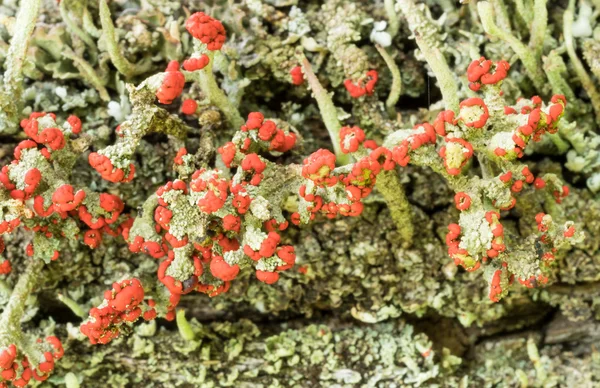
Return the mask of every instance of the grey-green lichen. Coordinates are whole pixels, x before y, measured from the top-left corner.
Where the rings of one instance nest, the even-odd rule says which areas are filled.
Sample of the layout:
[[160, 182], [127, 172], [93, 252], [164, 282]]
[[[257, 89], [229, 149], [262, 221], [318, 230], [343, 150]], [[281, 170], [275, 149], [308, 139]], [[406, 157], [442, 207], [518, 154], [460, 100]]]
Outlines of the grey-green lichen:
[[[38, 286], [43, 308], [27, 304], [25, 330], [34, 334], [44, 330], [58, 334], [67, 345], [67, 355], [48, 384], [74, 386], [176, 385], [221, 386], [296, 385], [361, 385], [392, 375], [378, 384], [488, 386], [597, 386], [600, 355], [591, 347], [600, 314], [599, 262], [598, 147], [594, 108], [588, 93], [590, 82], [597, 84], [597, 52], [592, 36], [565, 35], [562, 5], [548, 2], [549, 20], [543, 45], [532, 47], [538, 68], [531, 72], [511, 45], [492, 41], [484, 33], [476, 3], [462, 6], [457, 2], [427, 1], [432, 19], [444, 41], [438, 45], [454, 77], [462, 74], [470, 61], [481, 56], [510, 60], [512, 71], [505, 83], [507, 99], [545, 93], [547, 88], [567, 96], [566, 122], [557, 135], [566, 148], [539, 144], [544, 153], [526, 162], [536, 175], [553, 174], [572, 185], [572, 194], [556, 207], [551, 197], [536, 201], [527, 195], [505, 221], [505, 234], [514, 242], [533, 233], [532, 216], [543, 209], [561, 222], [571, 218], [587, 237], [570, 251], [560, 252], [551, 270], [551, 287], [530, 290], [516, 284], [503, 302], [491, 305], [481, 275], [460, 270], [447, 257], [443, 240], [448, 224], [459, 219], [448, 183], [427, 168], [410, 167], [399, 178], [406, 189], [417, 232], [411, 247], [404, 247], [381, 195], [374, 195], [360, 219], [319, 220], [315, 226], [289, 230], [282, 237], [297, 247], [297, 269], [284, 273], [277, 285], [265, 286], [243, 273], [228, 293], [212, 300], [204, 296], [184, 297], [181, 306], [187, 309], [195, 339], [182, 340], [176, 328], [161, 323], [140, 326], [133, 335], [101, 349], [83, 344], [75, 326], [80, 322], [60, 305], [58, 293], [67, 294], [87, 311], [114, 280], [133, 275], [148, 280], [156, 275], [156, 260], [129, 252], [123, 243], [106, 239], [96, 251], [70, 244], [61, 247], [62, 259], [48, 266], [45, 281]], [[286, 157], [296, 162], [316, 148], [331, 146], [317, 108], [305, 91], [290, 87], [287, 70], [295, 64], [298, 48], [312, 53], [319, 80], [333, 93], [334, 101], [367, 125], [368, 135], [380, 140], [389, 133], [435, 117], [439, 92], [416, 56], [402, 12], [390, 50], [402, 71], [403, 93], [396, 107], [402, 123], [386, 126], [387, 112], [372, 101], [351, 101], [341, 83], [376, 64], [381, 76], [376, 90], [384, 99], [391, 88], [391, 77], [383, 75], [383, 62], [367, 38], [372, 29], [371, 19], [385, 20], [390, 11], [387, 2], [346, 1], [321, 3], [298, 1], [248, 1], [241, 4], [218, 2], [210, 10], [234, 34], [223, 51], [230, 62], [215, 73], [215, 81], [244, 91], [241, 115], [260, 108], [268, 116], [293, 122], [303, 136], [305, 149]], [[125, 108], [119, 121], [100, 98], [100, 84], [115, 102], [123, 98], [115, 79], [120, 76], [108, 59], [85, 52], [89, 40], [98, 44], [100, 54], [106, 47], [96, 4], [64, 1], [63, 10], [82, 27], [79, 31], [60, 16], [60, 8], [53, 3], [43, 3], [43, 23], [37, 24], [22, 71], [28, 79], [24, 87], [25, 115], [33, 111], [51, 111], [63, 118], [74, 112], [85, 120], [84, 130], [99, 149], [113, 142], [115, 125], [134, 118]], [[175, 128], [191, 151], [211, 137], [220, 145], [232, 132], [208, 98], [200, 126], [188, 119], [163, 127], [172, 111], [160, 112], [159, 129], [135, 139], [136, 180], [129, 185], [113, 185], [99, 179], [84, 161], [76, 161], [71, 182], [95, 191], [111, 190], [121, 195], [131, 209], [138, 209], [157, 187], [175, 176], [170, 167], [179, 143], [172, 138], [163, 141], [163, 129]], [[115, 2], [110, 4], [121, 55], [133, 64], [152, 57], [154, 72], [162, 71], [167, 60], [187, 57], [193, 50], [184, 30], [181, 2], [165, 2], [125, 9]], [[514, 2], [494, 1], [494, 22], [530, 47], [533, 7], [544, 2], [516, 0], [516, 18], [507, 20], [501, 10]], [[4, 238], [8, 246], [1, 257], [10, 259], [16, 271], [1, 280], [2, 295], [8, 295], [28, 262], [23, 253], [32, 236], [21, 233]], [[16, 1], [1, 5], [0, 57], [4, 63], [15, 30]], [[8, 164], [18, 137], [2, 135], [0, 157]], [[581, 76], [567, 44], [580, 50], [589, 81]], [[24, 212], [2, 196], [1, 217]], [[572, 14], [576, 25], [586, 3], [572, 2]], [[95, 73], [86, 73], [74, 65], [78, 58], [88, 61]], [[514, 264], [527, 273], [529, 255], [517, 256]], [[463, 78], [457, 86], [460, 99], [470, 94]], [[252, 212], [261, 220], [267, 210], [258, 201]], [[444, 350], [447, 340], [434, 332], [463, 341]], [[590, 29], [597, 35], [597, 21], [590, 19]], [[548, 79], [539, 89], [539, 71]], [[0, 298], [0, 308], [6, 309], [8, 296]], [[20, 112], [3, 109], [3, 113], [21, 117]], [[62, 322], [53, 326], [48, 319], [52, 315]], [[282, 108], [280, 103], [292, 101], [295, 107]], [[95, 86], [87, 77], [95, 74], [99, 81]], [[344, 30], [329, 32], [335, 22]], [[431, 345], [434, 349], [429, 357], [422, 357]], [[73, 51], [77, 56], [65, 57], [61, 53]], [[333, 322], [326, 317], [333, 314], [341, 318]], [[380, 344], [393, 344], [395, 353]], [[237, 320], [249, 316], [254, 323]], [[197, 88], [196, 96], [207, 98]], [[367, 325], [359, 322], [386, 321]]]

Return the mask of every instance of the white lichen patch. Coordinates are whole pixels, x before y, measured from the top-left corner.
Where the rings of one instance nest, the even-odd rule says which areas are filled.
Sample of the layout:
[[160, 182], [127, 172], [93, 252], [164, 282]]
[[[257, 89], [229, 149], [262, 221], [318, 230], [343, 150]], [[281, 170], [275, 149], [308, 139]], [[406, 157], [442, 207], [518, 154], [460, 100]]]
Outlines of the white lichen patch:
[[278, 266], [282, 264], [280, 260], [276, 257], [271, 257], [267, 258], [261, 258], [256, 264], [256, 270], [260, 270], [264, 271], [273, 272], [277, 267]]
[[190, 249], [186, 248], [178, 248], [173, 250], [174, 254], [174, 259], [169, 266], [166, 271], [166, 275], [174, 278], [182, 282], [190, 278], [194, 272], [195, 269], [192, 261], [190, 255]]
[[241, 248], [235, 251], [228, 251], [223, 254], [223, 257], [225, 261], [226, 262], [230, 265], [240, 264], [243, 262], [245, 255], [243, 251], [243, 248]]
[[253, 226], [248, 226], [244, 235], [244, 244], [248, 245], [255, 251], [259, 250], [263, 241], [267, 238], [267, 234], [263, 232], [259, 229]]
[[27, 172], [34, 168], [38, 169], [42, 175], [42, 177], [47, 176], [52, 173], [49, 169], [49, 166], [44, 156], [39, 152], [37, 148], [30, 149], [21, 150], [21, 157], [18, 164], [11, 164], [9, 168], [9, 173], [8, 175], [10, 179], [15, 185], [17, 189], [22, 190], [25, 188], [25, 184], [24, 179]]
[[261, 196], [257, 196], [257, 197], [253, 199], [250, 205], [250, 210], [255, 217], [262, 221], [266, 221], [271, 218], [271, 214], [269, 210], [269, 204], [268, 200]]
[[498, 147], [507, 151], [511, 151], [515, 148], [515, 144], [512, 139], [513, 133], [509, 132], [500, 132], [492, 136], [488, 145], [489, 152], [494, 152]]
[[459, 223], [462, 235], [459, 247], [467, 250], [470, 254], [474, 256], [478, 254], [482, 256], [485, 255], [486, 251], [491, 248], [491, 242], [493, 238], [493, 234], [489, 224], [485, 217], [485, 211], [481, 210], [473, 212], [468, 211], [461, 213]]
[[463, 146], [458, 143], [454, 142], [450, 142], [446, 144], [446, 163], [449, 168], [460, 168], [465, 158], [464, 154], [465, 150]]

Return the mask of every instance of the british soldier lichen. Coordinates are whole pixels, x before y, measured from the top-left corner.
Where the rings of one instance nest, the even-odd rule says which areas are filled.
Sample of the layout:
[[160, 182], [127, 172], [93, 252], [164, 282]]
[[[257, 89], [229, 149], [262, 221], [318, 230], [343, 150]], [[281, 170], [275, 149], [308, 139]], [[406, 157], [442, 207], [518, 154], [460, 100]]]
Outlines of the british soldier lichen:
[[[596, 268], [600, 181], [597, 78], [598, 74], [597, 4], [569, 2], [565, 10], [546, 1], [417, 2], [412, 0], [241, 1], [139, 3], [98, 2], [22, 0], [18, 12], [12, 3], [0, 6], [0, 56], [5, 68], [0, 99], [0, 386], [23, 386], [36, 380], [73, 387], [93, 385], [92, 378], [115, 386], [150, 381], [166, 385], [429, 385], [465, 386], [468, 380], [498, 383], [497, 373], [516, 372], [505, 380], [508, 385], [568, 384], [576, 380], [552, 374], [562, 358], [535, 336], [519, 338], [523, 351], [477, 363], [467, 358], [426, 325], [435, 314], [436, 325], [489, 325], [468, 335], [476, 359], [482, 357], [481, 338], [499, 327], [522, 328], [519, 310], [531, 310], [534, 323], [557, 309], [570, 318], [591, 320], [597, 314]], [[249, 312], [301, 319], [258, 329], [263, 320], [202, 324], [196, 319], [236, 319]], [[133, 358], [150, 358], [136, 370], [100, 360], [114, 355], [130, 351]], [[180, 337], [168, 326], [155, 319], [175, 320]], [[48, 302], [49, 298], [63, 303], [77, 318]], [[408, 314], [416, 332], [398, 316]], [[369, 327], [354, 326], [353, 319], [374, 325]], [[106, 345], [87, 348], [75, 342]], [[341, 320], [324, 318], [329, 310]], [[508, 10], [515, 3], [514, 20]]]

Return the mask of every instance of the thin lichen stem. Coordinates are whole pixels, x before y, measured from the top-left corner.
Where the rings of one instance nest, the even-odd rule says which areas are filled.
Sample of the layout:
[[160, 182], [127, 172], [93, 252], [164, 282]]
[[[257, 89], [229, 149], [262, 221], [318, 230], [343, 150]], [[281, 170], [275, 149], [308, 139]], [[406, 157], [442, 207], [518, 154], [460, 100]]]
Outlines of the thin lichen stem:
[[107, 50], [113, 64], [121, 74], [128, 78], [147, 72], [151, 67], [151, 62], [147, 60], [143, 60], [136, 64], [130, 63], [122, 54], [119, 47], [115, 27], [111, 18], [110, 10], [106, 0], [99, 0], [99, 8], [100, 20]]
[[94, 23], [92, 19], [91, 13], [89, 12], [88, 7], [84, 8], [82, 20], [83, 22], [83, 27], [84, 29], [87, 33], [95, 38], [100, 38], [101, 34], [102, 36], [102, 31], [97, 28]]
[[185, 316], [185, 310], [181, 309], [176, 312], [176, 321], [179, 333], [184, 340], [189, 341], [193, 341], [195, 338], [195, 334], [191, 326]]
[[523, 0], [515, 0], [516, 9], [518, 13], [528, 26], [532, 23], [533, 16], [531, 12], [527, 8], [524, 3]]
[[417, 44], [429, 66], [430, 66], [437, 80], [444, 101], [445, 109], [457, 112], [459, 107], [458, 86], [457, 82], [453, 75], [439, 46], [440, 39], [435, 26], [425, 15], [420, 6], [416, 4], [414, 0], [398, 0], [397, 2], [407, 21], [410, 29], [413, 34]]
[[378, 51], [386, 63], [392, 75], [392, 83], [388, 97], [386, 101], [386, 109], [388, 114], [391, 119], [395, 118], [397, 114], [395, 106], [398, 101], [402, 91], [402, 86], [401, 73], [399, 68], [392, 57], [387, 52], [384, 48], [379, 45], [375, 45]]
[[105, 87], [106, 82], [98, 76], [96, 72], [89, 63], [82, 58], [77, 55], [69, 48], [68, 48], [63, 51], [62, 55], [67, 58], [73, 61], [75, 67], [79, 70], [85, 81], [92, 85], [98, 92], [100, 97], [104, 101], [110, 101], [110, 97], [106, 88]]
[[491, 0], [493, 4], [496, 15], [496, 21], [500, 28], [507, 30], [511, 29], [510, 19], [509, 18], [507, 8], [504, 0]]
[[529, 77], [538, 91], [542, 92], [545, 84], [545, 77], [542, 71], [541, 63], [537, 60], [534, 52], [508, 31], [502, 30], [495, 24], [494, 17], [494, 11], [492, 6], [488, 1], [477, 2], [478, 11], [482, 25], [486, 33], [507, 43], [517, 55], [520, 59]]
[[566, 105], [567, 113], [577, 100], [574, 93], [565, 76], [567, 72], [567, 68], [562, 57], [557, 50], [553, 50], [544, 58], [543, 62], [544, 70], [548, 78], [554, 94], [563, 94], [569, 102], [572, 101], [574, 102]]
[[349, 156], [341, 151], [340, 141], [340, 137], [339, 133], [341, 128], [341, 124], [338, 118], [337, 109], [333, 102], [329, 93], [322, 86], [313, 71], [310, 63], [306, 58], [302, 58], [302, 63], [303, 71], [306, 76], [309, 85], [316, 100], [324, 123], [328, 131], [336, 157], [337, 163], [340, 165], [346, 165], [349, 161]]
[[90, 50], [90, 52], [95, 59], [97, 55], [97, 46], [89, 34], [82, 29], [72, 20], [67, 7], [67, 1], [61, 1], [59, 4], [59, 10], [64, 23], [69, 31], [83, 41]]
[[43, 260], [30, 260], [25, 272], [21, 275], [12, 292], [9, 301], [4, 310], [0, 319], [0, 346], [5, 346], [15, 342], [21, 339], [21, 320], [23, 316], [25, 304], [31, 292], [38, 281], [44, 264]]
[[57, 296], [58, 300], [62, 302], [64, 304], [77, 316], [81, 318], [85, 318], [88, 314], [87, 313], [77, 302], [65, 295], [61, 293], [60, 292]]
[[596, 114], [596, 121], [600, 124], [600, 95], [594, 83], [576, 53], [574, 39], [572, 33], [572, 28], [574, 17], [574, 1], [571, 0], [568, 7], [563, 16], [563, 34], [568, 55], [577, 76], [590, 99], [593, 108]]
[[216, 106], [225, 115], [226, 119], [235, 129], [238, 129], [245, 123], [237, 108], [228, 98], [219, 86], [214, 77], [213, 70], [214, 52], [208, 52], [207, 54], [210, 60], [208, 65], [202, 71], [197, 71], [199, 83], [202, 90], [206, 95], [212, 104]]
[[412, 245], [414, 234], [414, 227], [411, 206], [406, 195], [404, 188], [396, 171], [383, 171], [377, 176], [376, 187], [385, 199], [398, 232], [405, 247]]
[[41, 0], [22, 0], [19, 9], [15, 22], [15, 32], [10, 42], [10, 46], [5, 59], [6, 70], [4, 75], [0, 93], [0, 133], [14, 133], [17, 129], [19, 121], [21, 98], [23, 90], [23, 68], [27, 51], [31, 36], [33, 32], [41, 4]]
[[535, 0], [534, 5], [534, 11], [535, 17], [532, 22], [529, 45], [530, 49], [534, 51], [537, 62], [540, 63], [543, 51], [544, 42], [546, 34], [548, 22], [547, 0]]
[[387, 31], [393, 39], [397, 35], [400, 25], [399, 19], [397, 13], [395, 9], [395, 0], [385, 0], [384, 5], [385, 11], [388, 18], [388, 27]]
[[[394, 169], [390, 171], [381, 171], [377, 176], [375, 186], [386, 202], [392, 219], [400, 236], [403, 247], [408, 247], [412, 245], [414, 234], [414, 228], [412, 212], [412, 207], [408, 200], [403, 186], [398, 174]], [[363, 158], [368, 156], [367, 150], [360, 150], [353, 155], [358, 158]]]

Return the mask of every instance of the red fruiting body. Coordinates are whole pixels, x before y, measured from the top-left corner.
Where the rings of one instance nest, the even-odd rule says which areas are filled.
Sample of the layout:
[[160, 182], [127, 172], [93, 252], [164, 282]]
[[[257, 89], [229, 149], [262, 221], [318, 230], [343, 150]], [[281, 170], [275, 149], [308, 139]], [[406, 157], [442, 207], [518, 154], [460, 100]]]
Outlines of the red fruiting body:
[[182, 93], [185, 83], [185, 77], [179, 70], [179, 61], [171, 61], [168, 65], [161, 85], [156, 92], [156, 96], [160, 104], [170, 104]]
[[340, 130], [340, 143], [341, 149], [343, 153], [349, 153], [356, 152], [365, 139], [365, 135], [363, 130], [356, 126], [351, 127], [342, 127]]
[[442, 147], [439, 152], [444, 161], [444, 166], [447, 172], [451, 175], [456, 175], [460, 174], [462, 167], [464, 167], [473, 154], [473, 148], [471, 144], [465, 140], [460, 138], [450, 138], [446, 137], [445, 139], [447, 143], [456, 143], [460, 144], [463, 148], [463, 156], [462, 161], [459, 167], [451, 167], [447, 164], [446, 155], [446, 146]]
[[96, 248], [101, 244], [102, 240], [102, 233], [101, 231], [93, 230], [89, 230], [85, 232], [84, 237], [84, 243], [94, 250]]
[[101, 175], [103, 179], [116, 183], [119, 182], [129, 182], [133, 179], [135, 172], [135, 168], [133, 164], [129, 164], [129, 173], [126, 177], [124, 170], [114, 167], [112, 161], [107, 157], [98, 153], [92, 152], [89, 156], [89, 162], [92, 167]]
[[272, 272], [257, 270], [256, 272], [256, 276], [258, 280], [265, 283], [270, 285], [276, 283], [279, 278], [279, 274], [276, 272]]
[[292, 80], [292, 84], [297, 85], [302, 85], [304, 81], [304, 74], [303, 74], [301, 66], [297, 66], [293, 68], [289, 71]]
[[537, 189], [542, 189], [544, 188], [546, 184], [545, 182], [542, 178], [538, 177], [534, 179], [534, 187]]
[[71, 131], [75, 134], [79, 134], [81, 131], [82, 123], [80, 119], [76, 116], [72, 115], [67, 118], [67, 121], [71, 127]]
[[183, 114], [190, 115], [195, 114], [197, 109], [198, 105], [196, 101], [192, 99], [187, 99], [182, 102], [181, 110]]
[[201, 12], [196, 12], [188, 18], [185, 24], [187, 30], [192, 36], [207, 45], [207, 49], [212, 51], [216, 50], [220, 50], [226, 39], [226, 32], [221, 22]]
[[360, 78], [356, 84], [352, 82], [352, 80], [348, 79], [344, 81], [344, 85], [347, 90], [352, 98], [358, 98], [366, 94], [368, 95], [372, 95], [374, 91], [375, 86], [378, 80], [378, 74], [376, 70], [371, 70], [366, 73], [364, 77]]
[[464, 210], [468, 210], [471, 204], [471, 199], [468, 194], [467, 194], [463, 192], [460, 192], [455, 195], [454, 199], [456, 206], [457, 209], [462, 211]]
[[78, 190], [76, 193], [71, 185], [66, 184], [57, 188], [52, 196], [52, 200], [54, 208], [58, 211], [63, 212], [67, 212], [76, 209], [81, 203], [86, 196], [85, 192], [82, 190]]
[[[294, 147], [296, 140], [296, 135], [290, 132], [286, 134], [282, 129], [277, 128], [277, 125], [272, 120], [264, 120], [264, 116], [259, 112], [251, 112], [248, 117], [246, 124], [241, 126], [240, 130], [243, 132], [258, 131], [257, 135], [259, 140], [270, 143], [269, 144], [267, 149], [279, 152], [287, 152]], [[245, 153], [253, 141], [249, 138], [245, 138], [245, 144], [241, 151]]]
[[330, 173], [335, 169], [335, 155], [326, 149], [320, 149], [304, 159], [302, 173], [303, 177], [311, 180], [318, 185], [332, 185], [337, 181], [335, 177], [330, 176]]
[[500, 270], [496, 270], [493, 275], [492, 280], [490, 285], [489, 298], [490, 300], [494, 302], [498, 302], [499, 300], [499, 296], [502, 292], [501, 283], [501, 277], [502, 271]]
[[230, 281], [236, 278], [238, 274], [240, 269], [238, 265], [236, 264], [232, 266], [227, 263], [222, 257], [218, 256], [213, 256], [210, 264], [210, 268], [212, 275], [224, 281]]
[[203, 54], [198, 58], [192, 58], [185, 60], [184, 61], [182, 65], [185, 70], [190, 72], [200, 70], [207, 66], [210, 61], [209, 57], [205, 54]]
[[228, 231], [238, 232], [240, 231], [241, 223], [241, 218], [230, 214], [226, 215], [223, 219], [223, 228]]
[[245, 156], [240, 165], [243, 170], [251, 174], [250, 184], [256, 186], [259, 184], [263, 177], [262, 173], [266, 167], [266, 163], [261, 160], [257, 154], [249, 154]]
[[221, 155], [221, 157], [225, 165], [229, 168], [231, 167], [231, 164], [235, 158], [236, 150], [235, 144], [233, 142], [229, 142], [222, 146], [223, 147], [218, 148], [218, 151]]
[[478, 120], [470, 122], [465, 122], [465, 125], [469, 127], [482, 128], [486, 124], [488, 117], [489, 119], [489, 114], [488, 109], [483, 100], [479, 98], [468, 98], [470, 99], [463, 100], [460, 104], [460, 108], [477, 106], [481, 108], [482, 112]]
[[185, 147], [183, 147], [179, 149], [174, 159], [174, 163], [177, 165], [183, 165], [184, 163], [183, 156], [187, 155], [187, 151]]
[[575, 227], [573, 226], [571, 226], [565, 230], [564, 233], [564, 237], [569, 238], [573, 237], [575, 233]]
[[446, 110], [439, 113], [436, 119], [433, 124], [436, 133], [441, 136], [447, 136], [446, 127], [446, 123], [454, 125], [456, 124], [455, 115], [454, 111], [450, 110]]
[[[90, 311], [90, 319], [81, 325], [80, 329], [83, 334], [87, 336], [92, 344], [105, 344], [109, 342], [120, 334], [119, 325], [125, 322], [135, 322], [142, 314], [142, 310], [140, 306], [144, 298], [144, 291], [141, 282], [134, 278], [113, 284], [113, 288], [104, 293], [104, 298], [106, 302], [105, 307], [99, 308], [92, 308]], [[59, 349], [55, 347], [56, 351], [55, 356], [62, 353], [62, 345]], [[154, 314], [144, 314], [144, 317], [152, 318]], [[153, 310], [150, 305], [148, 311]]]
[[493, 64], [491, 60], [486, 60], [483, 56], [480, 59], [472, 61], [467, 70], [467, 78], [470, 83], [469, 88], [474, 91], [478, 91], [481, 87], [481, 83], [486, 85], [495, 84], [503, 80], [507, 76], [510, 65], [505, 61], [499, 61]]

